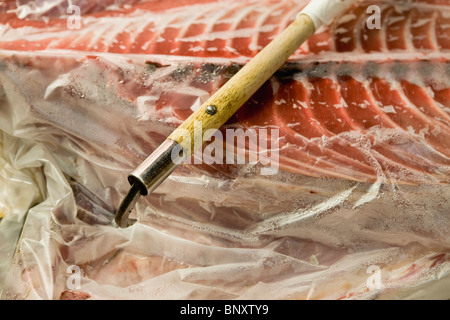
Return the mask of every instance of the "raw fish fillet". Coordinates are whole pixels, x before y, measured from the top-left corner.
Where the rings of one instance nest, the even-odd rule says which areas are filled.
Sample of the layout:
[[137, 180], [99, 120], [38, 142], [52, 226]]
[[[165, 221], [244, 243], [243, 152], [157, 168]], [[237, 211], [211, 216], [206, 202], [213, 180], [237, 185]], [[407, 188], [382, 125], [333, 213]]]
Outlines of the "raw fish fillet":
[[[126, 175], [162, 142], [166, 136], [295, 18], [308, 1], [276, 0], [70, 1], [81, 9], [81, 29], [68, 29], [68, 19], [73, 17], [67, 1], [6, 1], [0, 2], [0, 128], [5, 132], [0, 147], [9, 152], [11, 163], [24, 168], [30, 158], [42, 161], [42, 180], [32, 176], [45, 191], [40, 194], [46, 201], [30, 211], [3, 294], [4, 298], [85, 299], [147, 298], [168, 299], [354, 299], [415, 296], [421, 286], [430, 285], [439, 297], [449, 298], [450, 246], [450, 147], [450, 4], [443, 0], [363, 1], [332, 23], [319, 29], [223, 128], [274, 128], [279, 130], [279, 173], [263, 177], [255, 165], [183, 165], [151, 195], [137, 205], [138, 224], [126, 230], [111, 227], [112, 214], [127, 190]], [[382, 10], [380, 30], [367, 28], [367, 6], [378, 5]], [[67, 267], [76, 265], [82, 270], [82, 288], [67, 288]], [[367, 282], [372, 265], [381, 271], [383, 286], [369, 289]], [[59, 186], [59, 178], [71, 181]]]
[[[370, 2], [382, 8], [382, 30], [371, 30], [366, 26], [368, 4], [364, 1], [328, 27], [323, 28], [292, 56], [292, 62], [263, 87], [229, 124], [236, 123], [245, 128], [257, 128], [263, 126], [280, 129], [280, 168], [291, 172], [321, 177], [331, 177], [362, 181], [396, 181], [400, 183], [449, 183], [450, 157], [450, 109], [449, 68], [450, 31], [449, 5], [443, 1], [397, 2]], [[88, 6], [82, 0], [82, 29], [67, 30], [67, 13], [63, 20], [56, 13], [65, 11], [63, 4], [49, 8], [36, 18], [33, 14], [32, 2], [27, 2], [16, 8], [10, 6], [0, 17], [2, 22], [0, 48], [21, 51], [47, 51], [63, 49], [98, 53], [103, 52], [127, 54], [171, 55], [183, 58], [178, 64], [179, 72], [173, 72], [161, 77], [172, 62], [158, 61], [161, 68], [148, 77], [156, 77], [142, 82], [137, 75], [132, 79], [122, 79], [124, 75], [117, 72], [118, 81], [127, 81], [117, 88], [117, 95], [145, 108], [155, 108], [152, 117], [178, 125], [189, 115], [197, 97], [187, 89], [180, 93], [158, 88], [158, 81], [188, 88], [207, 97], [226, 81], [225, 72], [236, 72], [226, 66], [253, 56], [290, 22], [304, 5], [305, 1], [266, 1], [262, 7], [258, 1], [221, 1], [205, 0], [194, 2], [128, 1], [121, 6]], [[190, 57], [206, 58], [198, 62]]]

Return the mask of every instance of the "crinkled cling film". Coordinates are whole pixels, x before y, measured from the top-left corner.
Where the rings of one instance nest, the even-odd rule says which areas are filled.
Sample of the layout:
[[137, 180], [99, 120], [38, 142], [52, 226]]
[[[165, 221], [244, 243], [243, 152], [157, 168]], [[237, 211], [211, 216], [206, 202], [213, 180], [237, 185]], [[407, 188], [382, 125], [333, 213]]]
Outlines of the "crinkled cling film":
[[[446, 1], [362, 1], [343, 16], [317, 31], [229, 122], [220, 131], [224, 138], [229, 130], [256, 131], [260, 142], [274, 142], [258, 152], [272, 155], [272, 170], [260, 159], [238, 163], [195, 162], [183, 164], [149, 196], [141, 198], [132, 216], [139, 222], [124, 230], [114, 226], [114, 213], [129, 188], [127, 176], [147, 155], [280, 30], [306, 5], [307, 1], [202, 0], [194, 1], [71, 1], [72, 7], [65, 1], [8, 1], [0, 3], [0, 287], [2, 299], [450, 299], [450, 267], [450, 54], [450, 29], [441, 26], [450, 23], [450, 7]], [[368, 5], [378, 5], [382, 16], [380, 29], [370, 29], [365, 23]], [[243, 144], [230, 154], [242, 152], [250, 159], [251, 144]]]

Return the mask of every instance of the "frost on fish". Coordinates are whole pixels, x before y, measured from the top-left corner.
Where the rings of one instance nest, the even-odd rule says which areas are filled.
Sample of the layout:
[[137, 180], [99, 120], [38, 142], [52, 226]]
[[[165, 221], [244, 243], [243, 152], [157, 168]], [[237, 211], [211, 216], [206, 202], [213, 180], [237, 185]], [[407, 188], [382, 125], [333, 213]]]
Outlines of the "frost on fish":
[[[262, 177], [257, 165], [183, 165], [149, 197], [144, 197], [136, 207], [140, 223], [128, 230], [118, 230], [108, 225], [114, 211], [127, 190], [126, 175], [162, 142], [168, 135], [291, 21], [307, 1], [153, 1], [71, 1], [81, 8], [82, 28], [67, 30], [67, 2], [3, 1], [0, 5], [0, 128], [10, 135], [42, 146], [52, 156], [39, 161], [56, 164], [71, 181], [66, 187], [75, 194], [73, 199], [66, 195], [50, 209], [53, 219], [40, 230], [25, 228], [25, 239], [12, 271], [6, 297], [81, 298], [262, 298], [335, 299], [370, 298], [444, 278], [449, 273], [449, 247], [450, 109], [450, 7], [447, 1], [366, 1], [359, 4], [330, 25], [320, 28], [223, 128], [272, 128], [279, 129], [279, 173]], [[382, 11], [381, 29], [369, 29], [365, 23], [369, 3], [379, 5]], [[81, 268], [82, 288], [74, 290], [66, 287], [68, 265]], [[368, 266], [377, 265], [382, 272], [382, 288], [367, 290]], [[43, 223], [37, 210], [29, 214], [28, 225]], [[25, 152], [16, 149], [17, 159]]]
[[[282, 170], [319, 177], [329, 177], [368, 182], [377, 180], [411, 184], [424, 183], [449, 183], [450, 143], [448, 88], [448, 63], [433, 59], [424, 61], [340, 62], [336, 61], [316, 63], [306, 61], [291, 63], [279, 71], [223, 128], [237, 128], [253, 129], [263, 126], [278, 129], [280, 138], [279, 165]], [[32, 106], [32, 113], [43, 121], [62, 127], [69, 133], [80, 139], [109, 146], [125, 157], [125, 164], [138, 163], [174, 128], [190, 115], [197, 105], [204, 101], [239, 69], [239, 65], [180, 61], [170, 62], [158, 67], [142, 58], [131, 65], [112, 62], [106, 57], [74, 59], [65, 69], [59, 69], [56, 80], [25, 81], [25, 77], [17, 80], [24, 83], [20, 89]], [[21, 70], [48, 73], [47, 66], [55, 58], [43, 56], [16, 55], [12, 58], [5, 58], [5, 73], [13, 76]], [[232, 167], [217, 165], [218, 170], [233, 170]], [[60, 105], [59, 113], [52, 112], [55, 102]], [[210, 170], [204, 164], [195, 170]], [[159, 128], [163, 122], [167, 126], [162, 133]], [[126, 123], [122, 122], [124, 115], [130, 119]], [[110, 117], [104, 118], [104, 112], [108, 112]], [[132, 129], [128, 128], [130, 123], [135, 123]], [[122, 161], [117, 156], [113, 161]]]
[[[321, 29], [294, 55], [285, 75], [275, 76], [242, 110], [234, 120], [244, 127], [263, 125], [281, 128], [280, 166], [285, 170], [322, 177], [326, 176], [365, 181], [381, 179], [403, 182], [448, 182], [449, 166], [449, 96], [448, 59], [450, 44], [448, 5], [430, 1], [397, 3], [379, 2], [382, 13], [382, 28], [378, 30], [369, 29], [365, 23], [368, 16], [365, 1], [328, 26]], [[159, 2], [128, 2], [121, 7], [106, 9], [85, 9], [81, 30], [68, 30], [64, 19], [52, 14], [49, 21], [17, 18], [17, 8], [8, 10], [1, 16], [9, 22], [4, 26], [0, 48], [23, 51], [65, 49], [78, 51], [162, 55], [180, 56], [179, 72], [160, 79], [164, 71], [142, 75], [147, 80], [131, 79], [138, 89], [119, 84], [117, 96], [130, 100], [141, 114], [141, 119], [157, 118], [168, 123], [179, 123], [189, 116], [199, 99], [203, 101], [226, 81], [221, 73], [235, 60], [251, 58], [292, 20], [306, 2], [268, 1], [263, 7], [256, 1], [210, 1], [192, 4], [177, 0], [169, 9]], [[46, 88], [46, 99], [66, 81], [60, 78]], [[172, 83], [175, 90], [162, 90], [161, 83]], [[292, 106], [303, 103], [308, 107], [293, 111]], [[202, 57], [198, 62], [190, 63], [188, 57]], [[204, 58], [226, 59], [219, 62], [208, 61]], [[287, 100], [288, 104], [282, 107], [278, 102]], [[199, 79], [198, 72], [205, 74], [204, 79]], [[302, 126], [292, 126], [300, 121]], [[354, 52], [350, 57], [345, 52]]]

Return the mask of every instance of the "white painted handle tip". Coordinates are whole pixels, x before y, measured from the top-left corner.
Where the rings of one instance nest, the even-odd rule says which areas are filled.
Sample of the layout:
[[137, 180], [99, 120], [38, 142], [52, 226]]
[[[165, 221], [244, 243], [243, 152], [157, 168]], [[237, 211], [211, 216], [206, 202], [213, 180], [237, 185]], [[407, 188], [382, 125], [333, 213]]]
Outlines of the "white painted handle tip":
[[321, 25], [332, 23], [333, 19], [340, 15], [347, 10], [350, 6], [354, 4], [358, 0], [311, 0], [307, 6], [299, 14], [305, 14], [309, 16], [313, 21], [317, 30]]

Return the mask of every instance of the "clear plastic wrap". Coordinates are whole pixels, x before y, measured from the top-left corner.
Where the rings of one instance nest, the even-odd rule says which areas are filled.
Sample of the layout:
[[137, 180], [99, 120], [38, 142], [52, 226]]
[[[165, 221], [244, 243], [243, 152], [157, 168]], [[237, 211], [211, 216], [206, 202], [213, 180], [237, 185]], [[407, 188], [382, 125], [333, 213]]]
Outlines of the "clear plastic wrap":
[[[96, 49], [79, 38], [73, 40], [85, 50], [59, 46], [54, 37], [61, 32], [57, 23], [45, 32], [30, 32], [25, 48], [36, 48], [37, 42], [48, 46], [40, 51], [20, 49], [19, 29], [2, 26], [0, 61], [0, 117], [1, 141], [0, 176], [0, 255], [0, 287], [3, 299], [395, 299], [449, 299], [450, 272], [450, 163], [448, 147], [448, 123], [449, 57], [441, 38], [439, 50], [396, 50], [351, 56], [337, 45], [328, 51], [313, 51], [325, 46], [331, 29], [342, 40], [342, 26], [367, 7], [364, 3], [333, 25], [320, 30], [313, 40], [299, 50], [285, 67], [223, 128], [280, 127], [281, 147], [280, 152], [280, 170], [274, 175], [262, 175], [260, 163], [223, 165], [182, 165], [151, 196], [141, 198], [134, 213], [139, 222], [128, 229], [117, 229], [112, 222], [115, 210], [128, 190], [127, 174], [168, 136], [172, 130], [249, 59], [238, 42], [226, 52], [206, 50], [200, 55], [204, 43], [190, 46], [191, 56], [171, 54], [150, 44], [147, 53]], [[388, 82], [393, 92], [402, 86], [405, 100], [420, 101], [425, 105], [424, 131], [419, 132], [417, 122], [388, 126], [374, 125], [368, 130], [348, 130], [311, 137], [312, 131], [291, 132], [300, 124], [288, 114], [276, 113], [271, 106], [294, 107], [302, 112], [321, 102], [321, 95], [304, 95], [305, 100], [288, 100], [289, 93], [317, 90], [365, 82], [370, 79], [374, 96]], [[146, 3], [153, 6], [144, 18], [157, 21], [172, 15], [172, 24], [183, 29], [188, 42], [187, 28], [195, 19], [181, 20], [200, 8], [167, 8], [158, 1], [127, 1], [123, 10], [142, 5], [130, 15], [138, 22], [128, 27], [137, 29]], [[246, 2], [239, 4], [268, 19], [269, 10], [277, 21], [287, 22], [307, 1], [297, 1], [295, 8], [287, 10], [293, 1]], [[0, 9], [17, 16], [19, 21], [35, 21], [62, 15], [54, 8], [67, 9], [61, 0], [41, 10], [25, 0], [18, 9], [8, 1]], [[87, 17], [86, 28], [97, 22], [95, 12], [120, 19], [113, 3], [90, 7], [72, 0]], [[433, 13], [439, 8], [443, 19], [448, 19], [449, 5], [431, 1], [401, 2], [410, 6], [407, 14], [412, 20], [418, 5]], [[250, 26], [239, 26], [231, 12], [226, 20], [233, 23], [233, 40], [253, 34]], [[340, 107], [333, 104], [337, 97], [328, 92], [324, 95], [333, 110], [353, 107], [347, 102], [353, 99], [342, 92]], [[391, 105], [380, 96], [377, 102], [388, 116], [398, 112], [394, 97]], [[381, 3], [393, 20], [384, 22], [388, 29], [404, 11], [392, 11], [389, 0]], [[217, 6], [220, 14], [237, 1], [209, 1], [202, 7]], [[424, 88], [436, 109], [428, 109], [418, 88]], [[365, 107], [350, 117], [356, 122], [363, 118]], [[263, 36], [274, 30], [255, 23]], [[257, 107], [262, 111], [255, 117], [250, 116]], [[292, 89], [290, 80], [302, 85]], [[100, 24], [116, 23], [105, 18]], [[247, 45], [255, 50], [254, 40]]]

